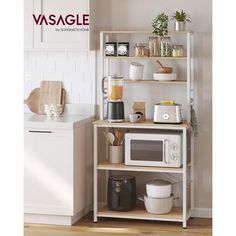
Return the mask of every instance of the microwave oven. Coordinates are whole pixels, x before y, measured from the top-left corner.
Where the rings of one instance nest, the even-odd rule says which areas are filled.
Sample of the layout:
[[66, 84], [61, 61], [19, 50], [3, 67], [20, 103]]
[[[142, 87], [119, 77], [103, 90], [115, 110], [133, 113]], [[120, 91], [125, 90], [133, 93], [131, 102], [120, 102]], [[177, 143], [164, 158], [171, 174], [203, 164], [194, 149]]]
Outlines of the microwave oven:
[[156, 134], [152, 133], [127, 133], [125, 136], [125, 164], [128, 165], [149, 166], [158, 167], [181, 167], [183, 163], [182, 156], [182, 133], [160, 133]]

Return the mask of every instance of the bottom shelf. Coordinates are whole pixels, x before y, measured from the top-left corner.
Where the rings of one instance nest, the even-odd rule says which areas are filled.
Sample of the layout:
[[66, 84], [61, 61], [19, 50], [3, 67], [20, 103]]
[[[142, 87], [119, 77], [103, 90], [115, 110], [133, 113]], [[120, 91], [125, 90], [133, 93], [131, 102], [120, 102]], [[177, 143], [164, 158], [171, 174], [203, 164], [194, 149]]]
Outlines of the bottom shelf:
[[134, 210], [126, 212], [114, 211], [110, 211], [107, 207], [103, 207], [103, 208], [98, 210], [97, 216], [100, 217], [118, 218], [135, 219], [149, 220], [166, 221], [182, 222], [183, 221], [182, 212], [183, 214], [182, 208], [173, 208], [171, 212], [166, 214], [160, 215], [151, 214], [147, 212], [144, 208], [145, 207], [138, 206], [140, 207], [136, 207]]

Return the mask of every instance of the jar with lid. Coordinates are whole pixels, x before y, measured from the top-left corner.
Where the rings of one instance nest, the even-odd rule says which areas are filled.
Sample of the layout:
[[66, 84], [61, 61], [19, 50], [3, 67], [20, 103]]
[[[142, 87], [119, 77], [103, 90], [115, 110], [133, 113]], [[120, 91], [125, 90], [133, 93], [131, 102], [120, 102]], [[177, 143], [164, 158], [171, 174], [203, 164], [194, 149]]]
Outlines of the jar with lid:
[[173, 57], [183, 57], [184, 55], [184, 49], [183, 45], [173, 45], [172, 54]]
[[136, 43], [134, 49], [135, 47], [135, 57], [144, 57], [148, 56], [148, 51], [147, 44], [141, 43]]
[[163, 57], [171, 57], [172, 55], [172, 45], [171, 40], [169, 36], [163, 36], [161, 37], [160, 46], [160, 56]]
[[122, 76], [118, 76], [114, 75], [115, 76], [108, 76], [108, 100], [113, 101], [121, 101], [123, 98], [123, 85], [124, 81]]
[[159, 46], [158, 37], [156, 36], [151, 36], [150, 35], [148, 44], [149, 52], [149, 56], [152, 57], [157, 57], [159, 54]]

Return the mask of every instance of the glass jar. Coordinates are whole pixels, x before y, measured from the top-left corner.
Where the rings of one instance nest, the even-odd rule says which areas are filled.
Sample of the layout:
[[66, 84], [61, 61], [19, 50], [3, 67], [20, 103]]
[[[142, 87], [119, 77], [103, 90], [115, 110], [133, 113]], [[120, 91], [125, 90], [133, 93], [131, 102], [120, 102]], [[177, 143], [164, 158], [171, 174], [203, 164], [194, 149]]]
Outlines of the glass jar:
[[137, 44], [135, 44], [135, 57], [144, 57], [148, 56], [148, 51], [147, 44], [141, 43]]
[[173, 45], [172, 54], [173, 57], [183, 57], [184, 55], [184, 49], [183, 45]]
[[121, 101], [123, 97], [123, 84], [124, 82], [123, 77], [119, 76], [108, 76], [108, 100], [113, 101]]
[[159, 54], [159, 46], [158, 37], [156, 36], [150, 36], [149, 39], [148, 47], [149, 49], [149, 56], [152, 57], [157, 57]]
[[171, 57], [172, 55], [172, 45], [171, 40], [169, 36], [163, 36], [161, 37], [160, 46], [160, 56], [163, 57]]

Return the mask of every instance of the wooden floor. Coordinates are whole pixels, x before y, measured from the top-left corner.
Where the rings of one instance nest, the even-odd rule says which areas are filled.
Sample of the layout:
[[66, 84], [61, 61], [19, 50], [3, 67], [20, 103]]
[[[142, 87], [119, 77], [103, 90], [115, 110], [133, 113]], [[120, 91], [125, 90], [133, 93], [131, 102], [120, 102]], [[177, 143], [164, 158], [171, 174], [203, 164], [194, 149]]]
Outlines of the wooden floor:
[[155, 236], [153, 235], [162, 236], [208, 236], [212, 235], [212, 224], [211, 219], [204, 219], [196, 218], [188, 220], [188, 228], [183, 230], [181, 223], [165, 222], [148, 221], [132, 220], [111, 219], [107, 218], [99, 218], [99, 223], [93, 223], [91, 214], [89, 214], [74, 225], [70, 227], [68, 226], [55, 226], [47, 225], [25, 224], [24, 231], [24, 236], [87, 236], [91, 235], [92, 236], [113, 235], [117, 236], [122, 235], [122, 236], [131, 235], [146, 235]]

